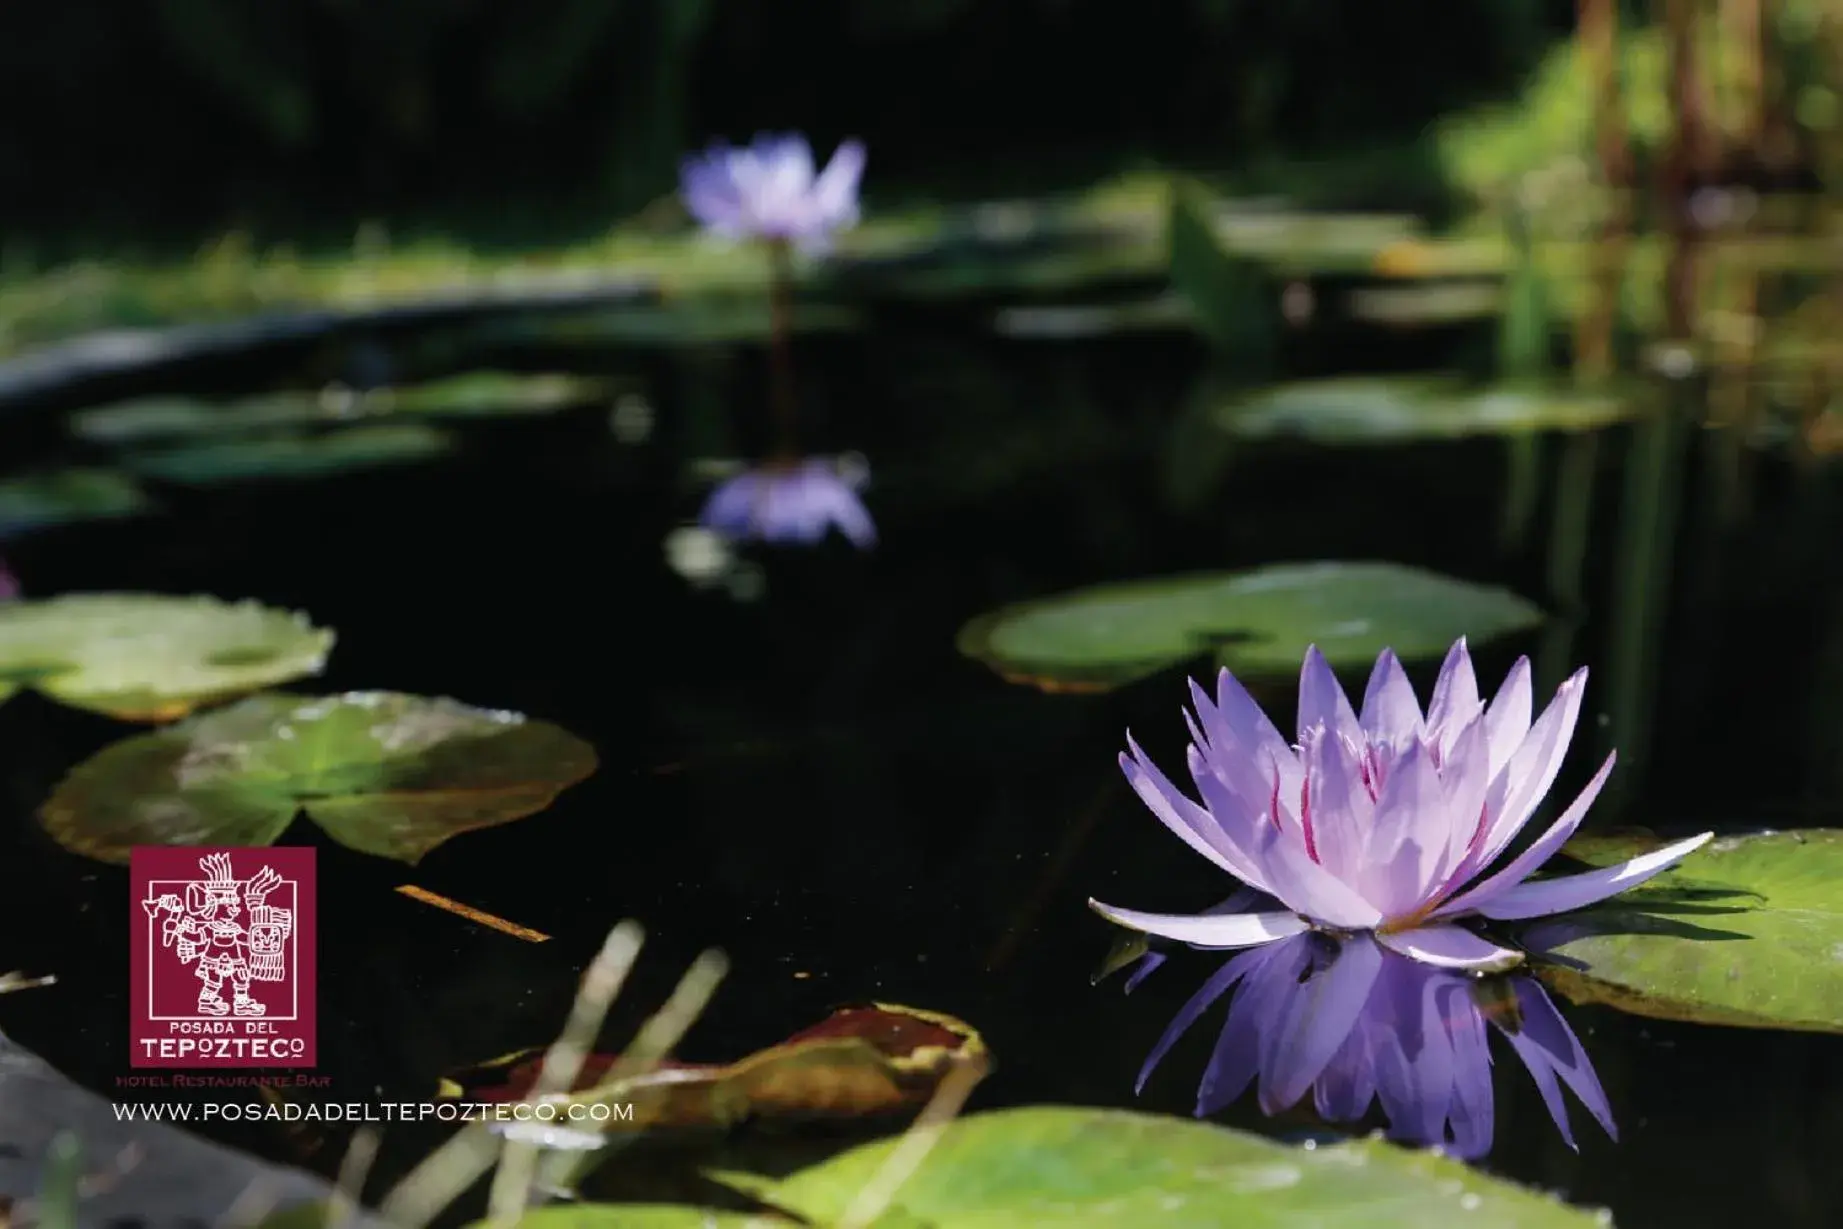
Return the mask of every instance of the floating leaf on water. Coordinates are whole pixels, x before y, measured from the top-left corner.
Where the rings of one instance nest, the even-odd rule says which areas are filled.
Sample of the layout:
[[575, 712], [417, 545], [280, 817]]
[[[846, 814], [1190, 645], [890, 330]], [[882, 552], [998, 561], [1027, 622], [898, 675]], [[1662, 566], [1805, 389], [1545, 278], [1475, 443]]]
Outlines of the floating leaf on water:
[[604, 400], [616, 389], [614, 380], [566, 373], [516, 373], [480, 371], [414, 385], [380, 388], [357, 395], [356, 415], [402, 414], [435, 417], [473, 417], [537, 415]]
[[[764, 300], [754, 296], [744, 300], [725, 298], [692, 299], [662, 304], [636, 304], [552, 320], [527, 322], [507, 331], [513, 337], [551, 344], [614, 345], [657, 347], [764, 342], [771, 336], [770, 308]], [[795, 304], [789, 320], [795, 334], [833, 334], [859, 330], [865, 322], [860, 312], [840, 304]]]
[[[188, 397], [139, 398], [84, 410], [71, 416], [71, 428], [78, 437], [106, 445], [128, 445], [186, 438], [233, 436], [396, 415], [436, 418], [538, 415], [606, 398], [614, 389], [614, 381], [563, 373], [533, 374], [480, 371], [414, 385], [381, 387], [360, 392], [340, 387], [267, 393], [220, 402]], [[284, 433], [279, 439], [304, 438]]]
[[1169, 293], [1153, 297], [1106, 303], [1023, 305], [1000, 309], [993, 318], [993, 329], [1002, 336], [1033, 340], [1076, 340], [1143, 332], [1163, 332], [1191, 327], [1195, 321], [1191, 308], [1181, 297]]
[[[1435, 1153], [1368, 1138], [1304, 1149], [1211, 1124], [1132, 1112], [1065, 1107], [1026, 1107], [969, 1115], [950, 1124], [874, 1224], [935, 1229], [1077, 1229], [1147, 1229], [1153, 1227], [1259, 1226], [1263, 1229], [1404, 1229], [1471, 1224], [1501, 1229], [1606, 1229], [1606, 1216], [1496, 1178]], [[900, 1141], [891, 1138], [855, 1148], [777, 1182], [728, 1172], [715, 1176], [767, 1204], [802, 1218], [796, 1222], [715, 1209], [660, 1205], [557, 1205], [527, 1213], [517, 1222], [528, 1229], [736, 1229], [783, 1224], [835, 1225], [889, 1162]]]
[[1402, 327], [1439, 325], [1493, 318], [1499, 314], [1505, 297], [1504, 287], [1498, 281], [1453, 280], [1403, 285], [1386, 284], [1354, 289], [1347, 296], [1346, 309], [1353, 318], [1370, 323]]
[[[900, 1005], [876, 1003], [837, 1009], [830, 1017], [779, 1044], [729, 1064], [667, 1063], [607, 1088], [608, 1095], [634, 1107], [632, 1119], [614, 1124], [623, 1128], [728, 1126], [749, 1117], [804, 1118], [866, 1117], [920, 1108], [957, 1061], [985, 1054], [984, 1044], [977, 1031], [953, 1017]], [[511, 1054], [443, 1081], [441, 1096], [480, 1102], [516, 1101], [530, 1094], [545, 1053], [541, 1048]], [[587, 1100], [598, 1099], [595, 1091], [618, 1057], [590, 1054], [574, 1087]]]
[[36, 530], [70, 523], [123, 518], [149, 511], [151, 502], [133, 478], [117, 471], [97, 468], [74, 468], [26, 475], [0, 482], [0, 540], [8, 540]]
[[1461, 634], [1477, 644], [1538, 626], [1544, 616], [1537, 607], [1512, 592], [1393, 563], [1327, 561], [1271, 565], [1241, 572], [1205, 573], [1096, 586], [1007, 607], [974, 619], [959, 632], [958, 648], [1010, 680], [1035, 684], [1047, 690], [1104, 690], [1132, 682], [1214, 650], [1223, 665], [1249, 678], [1280, 678], [1295, 675], [1307, 646], [1316, 643], [1333, 666], [1367, 669], [1382, 648], [1392, 648], [1405, 661], [1439, 658]]
[[334, 839], [352, 849], [412, 863], [460, 832], [502, 824], [538, 812], [597, 767], [593, 747], [558, 727], [514, 713], [478, 709], [447, 699], [382, 692], [353, 692], [324, 698], [267, 693], [110, 746], [70, 772], [39, 813], [46, 830], [69, 850], [106, 861], [125, 862], [134, 845], [267, 845], [277, 839], [301, 809]]
[[364, 425], [316, 435], [299, 432], [231, 440], [126, 455], [122, 462], [135, 471], [181, 485], [206, 486], [259, 478], [306, 478], [359, 469], [424, 460], [449, 451], [454, 443], [452, 435], [422, 423]]
[[1215, 413], [1219, 428], [1241, 439], [1293, 437], [1324, 444], [1390, 444], [1549, 430], [1571, 432], [1597, 430], [1641, 414], [1645, 403], [1634, 391], [1586, 390], [1558, 384], [1510, 383], [1472, 388], [1456, 377], [1410, 375], [1336, 378], [1277, 385], [1250, 392], [1224, 392]]
[[[1683, 860], [1678, 867], [1603, 905], [1532, 926], [1526, 940], [1548, 959], [1538, 968], [1544, 980], [1574, 1001], [1600, 1003], [1639, 1015], [1733, 1026], [1843, 1032], [1843, 831], [1805, 830], [1719, 838]], [[1655, 840], [1626, 835], [1576, 838], [1562, 852], [1597, 866], [1642, 853]]]
[[156, 397], [132, 399], [78, 411], [68, 421], [74, 435], [95, 443], [114, 446], [196, 436], [229, 435], [311, 423], [332, 417], [318, 393], [292, 392], [247, 397], [221, 403], [192, 397]]
[[199, 706], [321, 672], [335, 639], [333, 630], [314, 628], [306, 615], [268, 608], [250, 601], [231, 604], [206, 596], [88, 593], [0, 604], [0, 698], [28, 685], [65, 704], [128, 720], [165, 721], [181, 717]]

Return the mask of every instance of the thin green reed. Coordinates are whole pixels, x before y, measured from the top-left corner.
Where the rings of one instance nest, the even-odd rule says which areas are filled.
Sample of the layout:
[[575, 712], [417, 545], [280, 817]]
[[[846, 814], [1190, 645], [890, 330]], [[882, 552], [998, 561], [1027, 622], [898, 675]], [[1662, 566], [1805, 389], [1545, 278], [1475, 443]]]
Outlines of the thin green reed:
[[[1611, 779], [1600, 809], [1608, 819], [1625, 806], [1642, 779], [1646, 766], [1684, 481], [1685, 455], [1698, 415], [1699, 380], [1671, 379], [1658, 410], [1635, 423], [1626, 461], [1611, 610], [1611, 639], [1606, 690], [1610, 737], [1621, 758], [1620, 770]], [[1697, 252], [1692, 241], [1681, 237], [1672, 250], [1669, 272], [1670, 338], [1680, 344], [1688, 340]]]
[[69, 1132], [62, 1132], [53, 1138], [47, 1151], [37, 1204], [35, 1223], [40, 1229], [76, 1229], [79, 1182], [81, 1177], [82, 1148], [76, 1136]]
[[[1599, 431], [1570, 432], [1562, 442], [1551, 506], [1545, 573], [1546, 591], [1552, 617], [1536, 660], [1538, 681], [1545, 693], [1556, 689], [1573, 667], [1575, 641], [1587, 609], [1586, 577], [1601, 445]], [[1573, 378], [1577, 384], [1594, 384], [1610, 378], [1614, 372], [1613, 335], [1617, 323], [1629, 238], [1623, 217], [1610, 219], [1596, 246], [1589, 299], [1577, 325], [1573, 351]]]
[[[1510, 210], [1506, 224], [1515, 260], [1506, 285], [1498, 339], [1498, 378], [1516, 380], [1541, 380], [1550, 373], [1550, 330], [1552, 315], [1546, 286], [1537, 260], [1529, 226], [1520, 210]], [[1517, 551], [1526, 543], [1540, 503], [1543, 466], [1543, 435], [1538, 429], [1520, 430], [1506, 437], [1507, 467], [1500, 519], [1500, 546], [1507, 552]]]

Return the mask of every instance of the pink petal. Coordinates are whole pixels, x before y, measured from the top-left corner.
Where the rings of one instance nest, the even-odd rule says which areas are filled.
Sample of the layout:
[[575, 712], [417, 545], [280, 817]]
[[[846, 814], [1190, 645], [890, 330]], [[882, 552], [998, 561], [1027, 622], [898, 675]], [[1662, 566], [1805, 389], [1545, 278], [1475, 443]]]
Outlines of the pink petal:
[[1225, 730], [1229, 733], [1236, 748], [1253, 761], [1265, 764], [1268, 760], [1286, 761], [1294, 758], [1292, 745], [1280, 733], [1257, 703], [1229, 670], [1219, 671], [1216, 704]]
[[1360, 719], [1360, 723], [1372, 742], [1399, 748], [1422, 732], [1423, 718], [1419, 703], [1403, 668], [1393, 651], [1385, 649], [1376, 661], [1365, 692]]
[[1373, 825], [1376, 806], [1362, 780], [1348, 743], [1324, 731], [1314, 731], [1307, 739], [1302, 750], [1310, 792], [1309, 798], [1317, 861], [1348, 883], [1363, 862], [1365, 837]]
[[1509, 760], [1528, 733], [1532, 717], [1533, 694], [1530, 663], [1527, 657], [1520, 657], [1514, 664], [1486, 710], [1486, 735], [1490, 750], [1491, 776], [1495, 776]]
[[1316, 725], [1321, 725], [1357, 745], [1363, 745], [1363, 731], [1343, 689], [1322, 653], [1314, 645], [1309, 647], [1301, 671], [1298, 707], [1299, 741], [1303, 742], [1305, 731]]
[[1401, 916], [1419, 907], [1430, 893], [1449, 840], [1449, 820], [1442, 783], [1427, 745], [1416, 739], [1396, 762], [1378, 801], [1365, 852], [1361, 884], [1364, 896], [1386, 916]]
[[1430, 730], [1439, 734], [1443, 749], [1464, 723], [1469, 722], [1481, 704], [1474, 671], [1465, 638], [1461, 637], [1450, 649], [1439, 674], [1428, 706], [1427, 725]]
[[1209, 915], [1175, 915], [1148, 913], [1112, 906], [1090, 899], [1089, 907], [1109, 920], [1128, 929], [1169, 938], [1201, 948], [1222, 949], [1252, 947], [1308, 930], [1308, 924], [1293, 913]]
[[1616, 752], [1609, 755], [1602, 767], [1565, 811], [1549, 829], [1501, 870], [1451, 899], [1434, 912], [1433, 918], [1451, 917], [1479, 907], [1527, 878], [1549, 860], [1578, 828], [1616, 763]]
[[1266, 890], [1266, 885], [1251, 857], [1230, 839], [1216, 818], [1176, 788], [1128, 735], [1128, 743], [1133, 755], [1121, 754], [1120, 764], [1134, 790], [1157, 818], [1194, 850], [1222, 869], [1254, 887]]
[[1283, 787], [1277, 784], [1275, 775], [1261, 776], [1251, 764], [1238, 755], [1206, 754], [1193, 743], [1186, 751], [1187, 765], [1194, 783], [1227, 840], [1259, 866], [1251, 850], [1264, 833], [1277, 828], [1304, 851], [1305, 839], [1300, 821], [1284, 804]]
[[840, 144], [812, 186], [814, 205], [827, 221], [838, 223], [856, 219], [859, 181], [866, 162], [866, 149], [860, 141], [846, 140]]
[[1584, 907], [1636, 886], [1665, 871], [1712, 839], [1713, 833], [1705, 833], [1630, 859], [1617, 865], [1575, 875], [1524, 882], [1501, 893], [1475, 909], [1486, 917], [1504, 921], [1537, 917]]
[[1579, 715], [1587, 673], [1584, 667], [1566, 681], [1501, 771], [1497, 774], [1486, 797], [1487, 828], [1453, 878], [1461, 883], [1494, 861], [1529, 819], [1559, 771]]
[[1262, 799], [1260, 810], [1265, 811], [1276, 771], [1282, 795], [1297, 802], [1304, 772], [1296, 753], [1236, 679], [1225, 669], [1219, 673], [1216, 703], [1212, 706], [1200, 687], [1192, 682], [1192, 696], [1202, 728], [1207, 737], [1206, 758], [1213, 772], [1235, 791], [1251, 797], [1258, 793]]
[[[1258, 825], [1249, 835], [1248, 854], [1266, 882], [1265, 889], [1292, 910], [1337, 929], [1364, 929], [1378, 925], [1383, 915], [1355, 889], [1309, 857], [1294, 826]], [[1212, 808], [1229, 803], [1222, 787], [1214, 778], [1200, 778], [1199, 785]]]
[[1442, 762], [1440, 774], [1445, 793], [1445, 810], [1448, 817], [1447, 843], [1434, 882], [1444, 884], [1462, 860], [1477, 832], [1492, 778], [1485, 716], [1481, 714], [1466, 725], [1453, 741]]
[[1383, 945], [1400, 954], [1437, 967], [1485, 973], [1502, 971], [1514, 967], [1523, 961], [1523, 955], [1514, 949], [1498, 946], [1458, 926], [1434, 925], [1390, 932], [1379, 932], [1376, 937]]

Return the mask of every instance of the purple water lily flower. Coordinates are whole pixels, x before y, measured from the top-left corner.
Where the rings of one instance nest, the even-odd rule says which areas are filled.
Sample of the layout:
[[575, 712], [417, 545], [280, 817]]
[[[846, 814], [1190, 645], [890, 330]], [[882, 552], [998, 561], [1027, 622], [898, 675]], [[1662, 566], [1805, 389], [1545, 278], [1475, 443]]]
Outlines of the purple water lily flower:
[[1463, 637], [1445, 659], [1425, 715], [1395, 654], [1385, 650], [1375, 664], [1358, 715], [1317, 647], [1309, 648], [1301, 673], [1297, 744], [1288, 744], [1231, 673], [1222, 670], [1214, 703], [1193, 680], [1188, 768], [1204, 802], [1201, 806], [1174, 786], [1131, 739], [1120, 762], [1135, 791], [1158, 818], [1192, 848], [1241, 882], [1273, 898], [1276, 910], [1184, 916], [1146, 913], [1090, 901], [1096, 911], [1122, 926], [1208, 949], [1246, 948], [1306, 931], [1371, 932], [1385, 948], [1437, 966], [1484, 972], [1514, 967], [1523, 956], [1455, 923], [1469, 917], [1511, 921], [1558, 913], [1596, 903], [1661, 873], [1712, 838], [1707, 832], [1615, 865], [1575, 875], [1530, 879], [1576, 830], [1614, 765], [1613, 754], [1555, 823], [1499, 870], [1485, 875], [1534, 813], [1558, 772], [1579, 715], [1587, 670], [1572, 675], [1533, 725], [1530, 663], [1521, 657], [1489, 704], [1483, 704]]
[[1199, 1086], [1196, 1113], [1203, 1117], [1226, 1107], [1257, 1081], [1260, 1107], [1271, 1116], [1292, 1107], [1310, 1090], [1319, 1116], [1330, 1122], [1356, 1122], [1379, 1101], [1392, 1137], [1408, 1144], [1435, 1145], [1469, 1160], [1488, 1154], [1494, 1137], [1494, 1098], [1487, 1021], [1506, 1039], [1534, 1080], [1565, 1142], [1577, 1149], [1561, 1088], [1566, 1085], [1614, 1140], [1618, 1137], [1607, 1098], [1579, 1041], [1539, 984], [1528, 976], [1480, 979], [1399, 955], [1360, 933], [1342, 942], [1308, 932], [1241, 953], [1225, 965], [1180, 1010], [1147, 1058], [1136, 1085], [1139, 1090], [1170, 1048], [1217, 999], [1234, 987], [1227, 1019]]
[[822, 249], [835, 231], [854, 225], [858, 217], [858, 186], [867, 155], [863, 144], [850, 139], [840, 144], [824, 169], [816, 174], [812, 151], [804, 136], [761, 134], [747, 148], [737, 149], [715, 142], [702, 154], [685, 159], [681, 168], [681, 192], [685, 205], [700, 224], [718, 236], [790, 242], [807, 249]]
[[876, 527], [855, 489], [855, 482], [827, 460], [809, 459], [795, 462], [765, 464], [729, 479], [712, 491], [698, 519], [707, 529], [733, 539], [757, 539], [769, 542], [817, 543], [835, 526], [859, 549], [868, 549], [876, 540]]

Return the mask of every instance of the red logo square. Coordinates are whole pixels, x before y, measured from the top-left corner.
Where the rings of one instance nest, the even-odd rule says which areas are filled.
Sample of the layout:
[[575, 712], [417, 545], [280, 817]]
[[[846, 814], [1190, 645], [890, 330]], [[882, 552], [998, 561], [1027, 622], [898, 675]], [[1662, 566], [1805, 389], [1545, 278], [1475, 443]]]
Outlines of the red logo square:
[[131, 971], [130, 1050], [133, 1067], [312, 1067], [316, 1064], [315, 959], [315, 850], [305, 847], [227, 848], [148, 846], [131, 850]]

